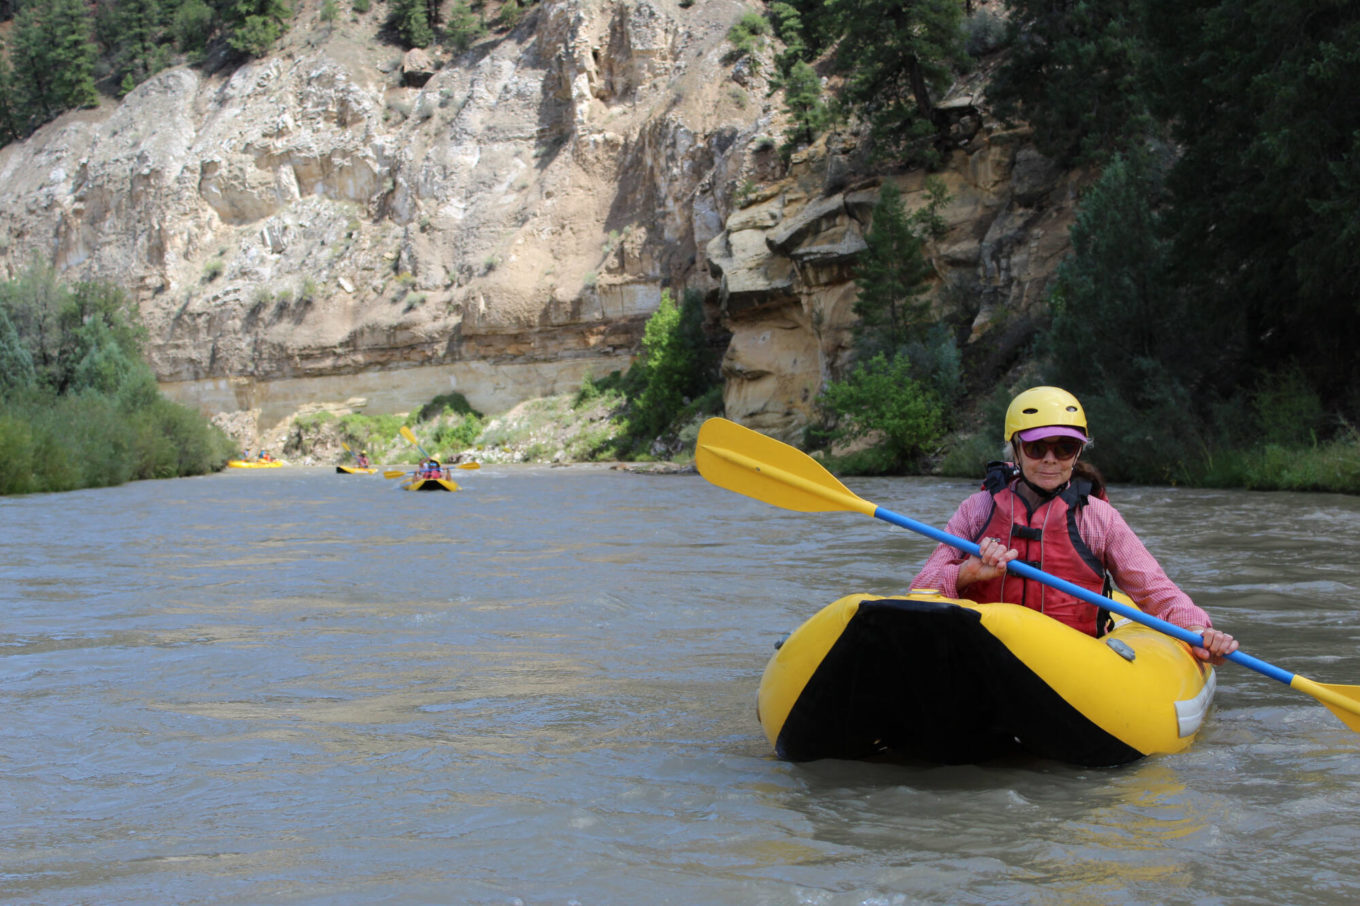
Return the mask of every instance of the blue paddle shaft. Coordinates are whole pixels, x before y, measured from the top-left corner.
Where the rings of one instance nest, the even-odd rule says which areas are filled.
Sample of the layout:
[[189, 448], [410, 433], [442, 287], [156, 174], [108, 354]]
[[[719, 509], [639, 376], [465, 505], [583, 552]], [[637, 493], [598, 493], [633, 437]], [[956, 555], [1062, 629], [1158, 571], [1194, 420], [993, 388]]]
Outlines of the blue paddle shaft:
[[[1018, 560], [1007, 563], [1007, 570], [1019, 576], [1037, 581], [1069, 594], [1097, 607], [1101, 607], [1196, 647], [1204, 647], [1201, 635], [1089, 590], [1073, 583], [1049, 574]], [[912, 531], [981, 558], [981, 550], [977, 544], [881, 507], [877, 507], [873, 515], [877, 518]], [[1289, 686], [1294, 678], [1293, 674], [1239, 651], [1228, 654], [1226, 658]]]

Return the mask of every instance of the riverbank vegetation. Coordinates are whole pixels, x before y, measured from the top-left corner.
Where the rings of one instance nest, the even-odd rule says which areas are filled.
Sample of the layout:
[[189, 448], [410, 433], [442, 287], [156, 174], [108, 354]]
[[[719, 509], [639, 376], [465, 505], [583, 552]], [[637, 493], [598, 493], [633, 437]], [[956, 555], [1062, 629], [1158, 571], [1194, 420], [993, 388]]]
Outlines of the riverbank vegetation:
[[[1029, 123], [1039, 148], [1059, 165], [1095, 173], [1083, 196], [1070, 257], [1062, 264], [1050, 298], [1051, 319], [1030, 326], [1033, 341], [1007, 363], [965, 344], [969, 323], [946, 324], [963, 361], [960, 383], [952, 389], [927, 380], [940, 349], [920, 346], [934, 326], [909, 280], [887, 291], [907, 319], [884, 349], [856, 343], [858, 358], [846, 378], [827, 387], [825, 422], [810, 431], [810, 443], [870, 428], [875, 450], [845, 462], [868, 471], [922, 471], [973, 476], [1001, 452], [1001, 412], [1012, 393], [1038, 383], [1061, 384], [1083, 400], [1096, 441], [1088, 455], [1114, 481], [1360, 492], [1360, 318], [1356, 317], [1360, 192], [1360, 107], [1334, 104], [1360, 76], [1360, 6], [1312, 0], [1283, 4], [1261, 0], [1107, 0], [1056, 6], [1043, 0], [1008, 0], [1005, 37], [976, 45], [969, 40], [980, 12], [955, 31], [959, 4], [944, 0], [894, 6], [893, 16], [861, 15], [884, 40], [855, 43], [847, 12], [873, 6], [872, 0], [846, 4], [791, 0], [771, 5], [776, 32], [804, 60], [823, 60], [847, 85], [831, 102], [843, 126], [851, 116], [871, 125], [873, 141], [886, 162], [929, 165], [941, 134], [930, 128], [933, 98], [949, 78], [937, 64], [962, 65], [957, 43], [1000, 49], [988, 94], [1001, 116]], [[860, 306], [880, 305], [887, 278], [876, 269], [872, 244], [857, 272]], [[791, 113], [804, 135], [823, 125], [799, 112], [823, 109], [802, 94]], [[908, 422], [892, 412], [899, 391], [915, 397], [920, 413]], [[927, 60], [912, 59], [913, 48], [929, 48]], [[902, 255], [921, 257], [899, 238]]]
[[645, 324], [641, 353], [631, 368], [598, 378], [588, 376], [578, 391], [530, 401], [492, 418], [474, 409], [460, 393], [439, 395], [407, 416], [317, 413], [296, 417], [283, 451], [290, 458], [331, 455], [343, 443], [355, 451], [363, 450], [373, 462], [407, 462], [419, 455], [399, 433], [403, 426], [411, 428], [426, 452], [445, 463], [473, 460], [488, 462], [575, 462], [685, 460], [691, 458], [698, 427], [706, 417], [721, 413], [722, 400], [716, 355], [704, 331], [701, 293], [687, 292], [677, 304], [669, 291], [663, 291], [659, 306]]
[[[885, 186], [858, 262], [854, 359], [825, 388], [822, 419], [808, 429], [808, 448], [837, 454], [840, 471], [974, 475], [1001, 452], [1001, 412], [1014, 392], [1037, 383], [1059, 383], [1083, 400], [1096, 441], [1087, 455], [1112, 481], [1360, 492], [1360, 326], [1354, 290], [1360, 276], [1360, 105], [1339, 103], [1360, 77], [1360, 5], [1318, 0], [1089, 0], [1080, 4], [1014, 0], [984, 6], [960, 0], [772, 0], [763, 15], [748, 10], [731, 34], [735, 56], [774, 60], [773, 82], [783, 90], [790, 125], [779, 150], [786, 156], [833, 130], [868, 139], [881, 171], [934, 167], [955, 148], [938, 101], [961, 74], [986, 66], [988, 116], [1029, 126], [1038, 149], [1057, 166], [1088, 174], [1071, 245], [1040, 320], [1002, 324], [996, 333], [1030, 338], [1005, 353], [968, 340], [982, 297], [979, 285], [938, 286], [925, 256], [941, 194], [914, 214]], [[125, 91], [172, 60], [264, 54], [288, 26], [295, 7], [272, 0], [241, 2], [16, 3], [0, 1], [7, 46], [0, 49], [0, 142], [22, 138], [64, 110], [98, 102], [97, 89]], [[471, 448], [549, 460], [683, 457], [697, 419], [720, 408], [715, 359], [699, 327], [699, 305], [687, 292], [679, 304], [666, 295], [633, 369], [588, 380], [579, 394], [488, 419], [456, 395], [433, 401], [412, 418], [436, 451], [449, 458]], [[52, 386], [44, 364], [30, 375], [20, 351], [48, 341], [15, 320], [2, 376], [19, 388], [6, 398], [0, 443], [57, 483], [94, 464], [112, 426], [53, 440], [76, 413], [91, 425], [152, 422], [121, 443], [133, 477], [187, 468], [149, 438], [182, 430], [132, 362], [135, 341], [91, 288], [71, 291], [105, 328], [66, 324], [75, 352], [63, 352], [78, 393]], [[461, 47], [476, 32], [461, 1], [445, 6], [392, 0], [386, 25], [407, 45], [440, 39]], [[346, 415], [336, 422], [350, 441], [397, 453], [395, 421]], [[199, 463], [188, 436], [171, 447]], [[927, 292], [966, 303], [937, 307]], [[513, 0], [501, 10], [511, 16], [531, 4]], [[582, 427], [568, 438], [561, 424], [574, 420]]]
[[220, 469], [231, 455], [232, 441], [197, 413], [164, 398], [140, 352], [144, 335], [134, 306], [123, 292], [103, 284], [60, 285], [50, 267], [36, 264], [15, 279], [0, 283], [0, 495], [115, 485], [136, 479], [175, 477]]

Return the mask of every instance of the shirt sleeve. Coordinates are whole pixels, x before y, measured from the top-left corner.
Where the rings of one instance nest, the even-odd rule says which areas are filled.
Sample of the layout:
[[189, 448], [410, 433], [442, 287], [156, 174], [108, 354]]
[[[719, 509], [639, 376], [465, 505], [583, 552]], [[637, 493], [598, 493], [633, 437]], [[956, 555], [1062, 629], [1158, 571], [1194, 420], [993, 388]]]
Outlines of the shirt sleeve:
[[[912, 589], [932, 589], [946, 597], [959, 598], [957, 583], [959, 567], [968, 557], [967, 553], [947, 544], [942, 543], [937, 546], [911, 584]], [[949, 534], [968, 539], [974, 539], [985, 526], [991, 511], [991, 495], [985, 491], [980, 491], [965, 499], [947, 523], [946, 530]]]
[[1130, 597], [1144, 612], [1185, 628], [1193, 626], [1212, 627], [1212, 622], [1208, 614], [1194, 603], [1167, 575], [1159, 563], [1112, 505], [1100, 499], [1092, 498], [1079, 516], [1079, 530], [1094, 554], [1101, 559], [1116, 585]]

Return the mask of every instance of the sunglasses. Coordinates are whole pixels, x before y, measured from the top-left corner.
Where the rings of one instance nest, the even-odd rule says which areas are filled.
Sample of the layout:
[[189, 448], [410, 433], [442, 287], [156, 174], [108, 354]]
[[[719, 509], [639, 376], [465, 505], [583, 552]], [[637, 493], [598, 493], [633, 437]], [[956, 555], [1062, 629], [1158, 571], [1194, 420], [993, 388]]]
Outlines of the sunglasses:
[[1071, 459], [1079, 454], [1083, 446], [1080, 441], [1070, 438], [1063, 438], [1054, 440], [1045, 440], [1022, 442], [1020, 446], [1027, 457], [1036, 460], [1042, 460], [1051, 449], [1055, 456], [1060, 462]]

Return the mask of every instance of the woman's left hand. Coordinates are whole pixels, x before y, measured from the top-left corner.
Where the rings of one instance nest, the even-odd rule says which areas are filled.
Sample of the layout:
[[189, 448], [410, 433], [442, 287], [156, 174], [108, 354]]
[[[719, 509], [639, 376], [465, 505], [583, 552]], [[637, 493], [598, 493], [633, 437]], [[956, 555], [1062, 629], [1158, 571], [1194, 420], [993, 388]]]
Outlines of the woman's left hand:
[[1215, 629], [1193, 626], [1187, 628], [1202, 635], [1204, 647], [1191, 647], [1195, 656], [1216, 666], [1221, 665], [1227, 655], [1238, 649], [1239, 645], [1232, 635]]

